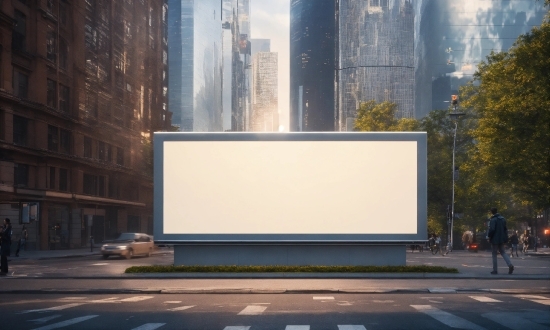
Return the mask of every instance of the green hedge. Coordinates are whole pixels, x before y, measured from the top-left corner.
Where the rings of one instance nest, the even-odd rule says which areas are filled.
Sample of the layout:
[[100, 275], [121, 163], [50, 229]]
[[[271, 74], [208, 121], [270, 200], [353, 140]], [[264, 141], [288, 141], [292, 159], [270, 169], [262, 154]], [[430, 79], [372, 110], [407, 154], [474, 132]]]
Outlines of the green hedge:
[[458, 273], [457, 268], [452, 268], [437, 266], [416, 265], [414, 266], [282, 266], [278, 265], [272, 266], [238, 266], [234, 265], [228, 266], [184, 266], [134, 266], [126, 269], [124, 273]]

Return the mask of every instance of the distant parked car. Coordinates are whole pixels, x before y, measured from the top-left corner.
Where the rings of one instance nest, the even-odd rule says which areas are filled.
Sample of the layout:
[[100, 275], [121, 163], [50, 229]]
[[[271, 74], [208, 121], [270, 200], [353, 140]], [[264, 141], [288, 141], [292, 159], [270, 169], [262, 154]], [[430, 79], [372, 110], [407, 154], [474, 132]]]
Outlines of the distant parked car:
[[154, 249], [153, 237], [149, 235], [141, 233], [122, 233], [117, 239], [110, 241], [106, 241], [101, 248], [101, 252], [104, 259], [106, 259], [112, 255], [117, 255], [129, 259], [136, 255], [142, 255], [151, 256]]
[[471, 243], [467, 246], [467, 250], [471, 252], [475, 252], [477, 253], [479, 249], [479, 244], [477, 243]]

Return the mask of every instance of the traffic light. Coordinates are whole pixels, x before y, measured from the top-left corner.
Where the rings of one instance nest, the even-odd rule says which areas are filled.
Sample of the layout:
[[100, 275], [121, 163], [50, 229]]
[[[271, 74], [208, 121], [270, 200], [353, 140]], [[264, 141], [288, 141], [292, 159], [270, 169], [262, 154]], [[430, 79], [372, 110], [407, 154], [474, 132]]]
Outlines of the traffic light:
[[451, 95], [451, 104], [453, 105], [457, 105], [458, 103], [458, 95]]

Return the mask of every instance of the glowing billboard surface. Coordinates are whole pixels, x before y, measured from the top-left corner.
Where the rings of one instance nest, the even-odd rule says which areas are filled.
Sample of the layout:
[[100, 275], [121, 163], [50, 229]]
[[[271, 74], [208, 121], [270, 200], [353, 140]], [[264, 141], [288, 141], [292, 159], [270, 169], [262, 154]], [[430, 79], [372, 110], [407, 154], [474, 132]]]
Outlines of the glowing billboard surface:
[[288, 134], [212, 133], [157, 133], [155, 137], [155, 241], [219, 241], [223, 242], [246, 241], [394, 241], [426, 239], [426, 141], [424, 133], [292, 133]]

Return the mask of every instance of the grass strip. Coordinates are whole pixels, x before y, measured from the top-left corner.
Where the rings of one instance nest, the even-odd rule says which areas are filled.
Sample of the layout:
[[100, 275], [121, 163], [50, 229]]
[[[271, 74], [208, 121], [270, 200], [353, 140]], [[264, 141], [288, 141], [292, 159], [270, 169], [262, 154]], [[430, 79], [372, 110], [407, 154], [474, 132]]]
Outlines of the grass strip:
[[154, 266], [133, 266], [126, 269], [124, 273], [459, 273], [456, 268], [436, 266], [417, 265], [411, 266], [285, 266], [281, 265], [265, 266], [239, 266], [235, 265], [207, 266], [188, 266], [184, 265], [178, 266]]

